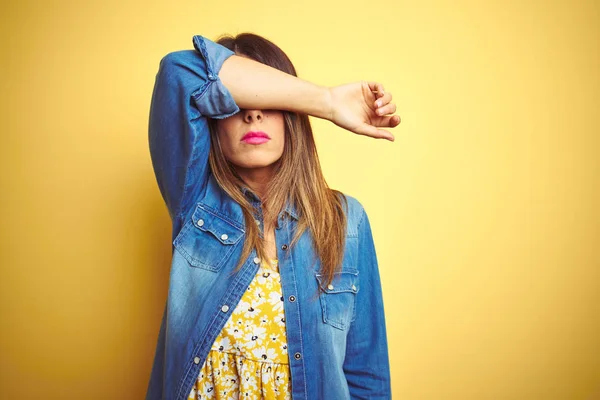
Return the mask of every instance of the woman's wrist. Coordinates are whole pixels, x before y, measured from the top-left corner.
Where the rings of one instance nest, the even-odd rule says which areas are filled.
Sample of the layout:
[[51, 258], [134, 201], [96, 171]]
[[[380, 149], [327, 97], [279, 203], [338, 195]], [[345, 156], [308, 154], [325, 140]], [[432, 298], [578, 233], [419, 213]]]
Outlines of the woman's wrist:
[[317, 104], [318, 108], [315, 112], [315, 114], [310, 114], [320, 118], [326, 119], [331, 121], [333, 112], [332, 96], [330, 88], [323, 86], [319, 86], [321, 92], [319, 96], [320, 100]]
[[291, 111], [307, 114], [321, 119], [331, 120], [332, 110], [332, 98], [330, 88], [325, 86], [321, 86], [304, 80], [299, 80], [298, 84], [297, 93], [292, 100], [293, 100], [289, 105]]

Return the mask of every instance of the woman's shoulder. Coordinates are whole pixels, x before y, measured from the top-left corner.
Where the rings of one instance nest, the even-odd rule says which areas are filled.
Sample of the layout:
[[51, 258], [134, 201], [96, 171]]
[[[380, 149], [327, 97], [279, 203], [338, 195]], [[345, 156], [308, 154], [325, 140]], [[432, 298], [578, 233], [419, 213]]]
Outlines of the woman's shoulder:
[[337, 191], [339, 195], [340, 193], [345, 199], [342, 205], [347, 218], [348, 228], [348, 236], [356, 236], [358, 233], [358, 227], [365, 211], [364, 207], [360, 201], [355, 197], [347, 193]]

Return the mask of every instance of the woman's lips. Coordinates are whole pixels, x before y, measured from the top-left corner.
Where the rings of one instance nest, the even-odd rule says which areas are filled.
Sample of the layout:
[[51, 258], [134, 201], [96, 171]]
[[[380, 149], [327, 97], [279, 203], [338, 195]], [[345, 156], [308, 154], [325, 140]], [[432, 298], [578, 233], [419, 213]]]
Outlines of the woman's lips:
[[242, 141], [249, 144], [261, 144], [266, 142], [271, 139], [268, 136], [265, 132], [261, 131], [249, 131], [243, 136]]
[[241, 140], [244, 142], [250, 144], [261, 144], [266, 142], [270, 140], [269, 138], [257, 136], [252, 136]]

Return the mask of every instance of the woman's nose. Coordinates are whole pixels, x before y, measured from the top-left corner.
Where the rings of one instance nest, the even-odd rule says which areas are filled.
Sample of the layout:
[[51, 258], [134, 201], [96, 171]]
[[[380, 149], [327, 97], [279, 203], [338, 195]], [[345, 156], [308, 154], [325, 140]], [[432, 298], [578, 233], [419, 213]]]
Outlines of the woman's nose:
[[244, 119], [245, 121], [249, 123], [257, 121], [262, 121], [263, 117], [262, 111], [260, 110], [245, 110]]

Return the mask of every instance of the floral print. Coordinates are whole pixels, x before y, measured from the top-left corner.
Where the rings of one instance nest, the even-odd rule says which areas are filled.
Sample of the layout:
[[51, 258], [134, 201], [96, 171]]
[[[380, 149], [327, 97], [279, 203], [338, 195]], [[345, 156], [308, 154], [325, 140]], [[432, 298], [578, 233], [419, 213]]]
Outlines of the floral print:
[[291, 383], [287, 347], [283, 299], [277, 258], [261, 265], [256, 276], [247, 289], [222, 330], [215, 340], [192, 389], [188, 396], [188, 400], [223, 399], [229, 400], [250, 399], [287, 400], [291, 399]]

